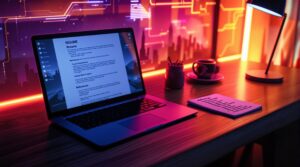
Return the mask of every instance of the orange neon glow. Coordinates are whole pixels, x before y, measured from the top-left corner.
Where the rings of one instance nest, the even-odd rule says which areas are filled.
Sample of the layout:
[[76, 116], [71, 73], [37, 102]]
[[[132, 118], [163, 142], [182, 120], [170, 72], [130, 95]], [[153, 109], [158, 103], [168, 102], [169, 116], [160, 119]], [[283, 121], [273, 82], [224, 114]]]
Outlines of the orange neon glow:
[[36, 95], [32, 95], [24, 97], [14, 99], [5, 101], [4, 102], [0, 102], [0, 108], [5, 107], [11, 106], [19, 104], [23, 104], [30, 103], [41, 100], [43, 96], [42, 94], [34, 94]]
[[218, 58], [217, 61], [220, 62], [226, 62], [240, 59], [241, 57], [241, 55], [231, 55], [233, 56], [229, 56]]
[[187, 6], [181, 5], [183, 6], [172, 6], [170, 7], [174, 9], [187, 8], [191, 8], [191, 6], [189, 5], [185, 5]]
[[184, 67], [184, 69], [192, 68], [192, 64], [194, 63], [188, 63], [190, 64], [185, 64]]
[[142, 74], [143, 78], [148, 78], [148, 77], [160, 75], [165, 73], [165, 69], [159, 69], [161, 70], [149, 71], [151, 72], [146, 72]]
[[177, 2], [151, 2], [154, 0], [150, 0], [150, 5], [155, 6], [162, 6], [177, 5], [189, 5], [192, 3], [190, 2], [183, 2], [185, 1]]

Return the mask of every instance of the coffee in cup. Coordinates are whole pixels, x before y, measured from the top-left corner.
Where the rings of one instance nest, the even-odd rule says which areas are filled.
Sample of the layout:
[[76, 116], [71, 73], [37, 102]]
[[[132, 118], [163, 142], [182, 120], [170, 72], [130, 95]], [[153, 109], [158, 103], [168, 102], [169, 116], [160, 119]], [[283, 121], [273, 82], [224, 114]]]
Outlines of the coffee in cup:
[[200, 59], [198, 60], [197, 60], [193, 63], [192, 68], [193, 71], [198, 78], [209, 79], [211, 78], [213, 74], [215, 74], [219, 72], [219, 67], [216, 62], [215, 60], [211, 59]]

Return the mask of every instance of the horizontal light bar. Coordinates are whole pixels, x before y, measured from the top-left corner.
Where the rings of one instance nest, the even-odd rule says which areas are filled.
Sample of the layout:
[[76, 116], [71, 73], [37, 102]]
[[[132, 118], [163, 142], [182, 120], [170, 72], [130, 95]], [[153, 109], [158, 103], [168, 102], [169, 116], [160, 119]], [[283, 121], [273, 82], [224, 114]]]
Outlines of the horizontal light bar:
[[0, 108], [4, 107], [13, 106], [11, 105], [21, 104], [30, 103], [36, 101], [41, 100], [43, 96], [42, 94], [37, 94], [29, 96], [28, 96], [14, 99], [5, 101], [4, 102], [0, 102]]
[[220, 58], [217, 59], [218, 62], [226, 62], [240, 59], [241, 57], [241, 55], [231, 55], [233, 56], [228, 56]]

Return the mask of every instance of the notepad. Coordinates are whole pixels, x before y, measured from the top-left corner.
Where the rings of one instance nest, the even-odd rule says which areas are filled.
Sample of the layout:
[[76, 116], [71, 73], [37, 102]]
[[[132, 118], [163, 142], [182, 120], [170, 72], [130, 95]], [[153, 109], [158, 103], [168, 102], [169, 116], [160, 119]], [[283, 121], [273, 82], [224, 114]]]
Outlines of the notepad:
[[248, 102], [239, 100], [229, 97], [218, 94], [214, 94], [210, 95], [193, 99], [188, 100], [188, 105], [205, 110], [211, 112], [219, 114], [232, 118], [237, 118], [244, 115], [257, 111], [260, 111], [262, 108], [262, 106], [258, 104]]

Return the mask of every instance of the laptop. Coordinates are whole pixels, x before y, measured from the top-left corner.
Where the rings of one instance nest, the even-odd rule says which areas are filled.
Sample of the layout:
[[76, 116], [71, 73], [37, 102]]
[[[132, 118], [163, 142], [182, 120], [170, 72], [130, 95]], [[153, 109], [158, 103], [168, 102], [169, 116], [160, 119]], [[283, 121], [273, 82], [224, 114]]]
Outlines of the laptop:
[[120, 142], [138, 135], [143, 134], [184, 119], [194, 116], [197, 112], [196, 110], [180, 105], [146, 94], [134, 34], [132, 28], [124, 28], [122, 29], [117, 29], [81, 32], [34, 36], [32, 39], [33, 47], [39, 75], [45, 104], [49, 120], [54, 124], [99, 147], [106, 147]]

